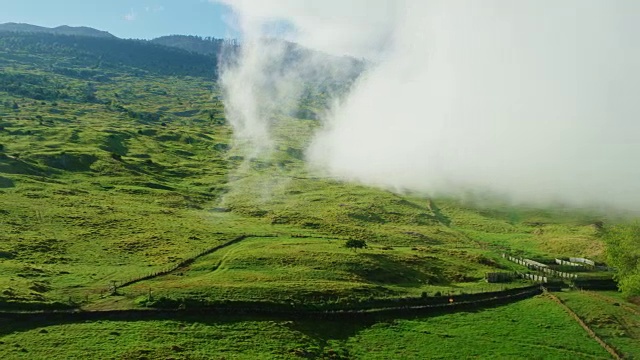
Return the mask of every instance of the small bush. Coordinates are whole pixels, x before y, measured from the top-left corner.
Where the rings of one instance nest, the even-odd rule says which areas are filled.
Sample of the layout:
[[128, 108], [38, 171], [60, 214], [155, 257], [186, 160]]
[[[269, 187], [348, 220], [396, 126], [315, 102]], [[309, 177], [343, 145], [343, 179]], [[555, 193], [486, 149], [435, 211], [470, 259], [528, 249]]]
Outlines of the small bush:
[[345, 247], [350, 248], [348, 249], [353, 249], [354, 251], [358, 249], [366, 248], [367, 246], [366, 242], [364, 240], [350, 239], [345, 243]]

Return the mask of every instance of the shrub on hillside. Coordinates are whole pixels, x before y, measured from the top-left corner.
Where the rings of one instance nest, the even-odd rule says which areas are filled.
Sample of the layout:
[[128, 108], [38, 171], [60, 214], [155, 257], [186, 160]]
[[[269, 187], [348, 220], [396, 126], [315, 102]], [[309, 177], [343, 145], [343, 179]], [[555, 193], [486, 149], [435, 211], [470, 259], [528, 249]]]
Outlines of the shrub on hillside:
[[345, 247], [346, 247], [355, 251], [358, 249], [366, 248], [367, 246], [366, 242], [364, 240], [350, 239], [345, 243]]
[[618, 282], [619, 289], [628, 297], [640, 296], [640, 249], [637, 247], [640, 242], [640, 223], [635, 223], [631, 224], [622, 224], [607, 228], [604, 234], [604, 239], [607, 245], [607, 253], [609, 260], [609, 264], [616, 269], [616, 273], [615, 278]]

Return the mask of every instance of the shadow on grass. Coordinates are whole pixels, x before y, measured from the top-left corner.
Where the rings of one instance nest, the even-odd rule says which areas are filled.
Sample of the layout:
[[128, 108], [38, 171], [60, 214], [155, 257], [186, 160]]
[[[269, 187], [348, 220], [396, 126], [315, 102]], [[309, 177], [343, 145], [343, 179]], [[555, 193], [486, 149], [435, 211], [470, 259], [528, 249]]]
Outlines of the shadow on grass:
[[432, 199], [429, 202], [429, 207], [432, 212], [433, 212], [435, 217], [439, 222], [448, 227], [450, 227], [452, 222], [450, 218], [444, 214], [441, 210], [435, 203]]
[[431, 264], [428, 268], [429, 272], [420, 269], [426, 268], [422, 262], [420, 267], [414, 267], [407, 265], [404, 261], [385, 254], [377, 254], [363, 253], [359, 255], [368, 258], [376, 265], [358, 268], [351, 271], [365, 280], [372, 283], [385, 285], [392, 284], [396, 285], [401, 284], [405, 287], [420, 287], [426, 284], [438, 284], [445, 285], [449, 283], [443, 276], [443, 269], [436, 264]]
[[0, 330], [0, 337], [15, 333], [19, 333], [54, 326], [67, 325], [106, 321], [121, 323], [123, 326], [128, 323], [155, 321], [173, 321], [191, 324], [197, 323], [208, 326], [225, 325], [246, 322], [272, 322], [277, 321], [286, 327], [304, 334], [319, 341], [334, 339], [346, 339], [354, 335], [363, 329], [372, 325], [378, 321], [374, 317], [362, 318], [357, 321], [334, 319], [314, 319], [308, 318], [298, 319], [284, 318], [280, 316], [242, 315], [211, 314], [207, 316], [192, 314], [164, 312], [154, 312], [143, 317], [130, 315], [112, 316], [105, 318], [84, 319], [73, 317], [53, 316], [49, 314], [40, 317], [36, 316], [25, 318], [4, 318], [0, 316], [1, 325]]
[[9, 314], [0, 314], [0, 337], [15, 333], [53, 326], [105, 321], [128, 323], [144, 321], [178, 321], [188, 323], [197, 323], [211, 326], [247, 322], [279, 322], [292, 330], [300, 332], [321, 343], [325, 343], [330, 340], [346, 340], [361, 331], [377, 323], [394, 321], [400, 319], [423, 319], [437, 317], [455, 312], [476, 313], [531, 297], [531, 293], [487, 302], [458, 304], [462, 306], [453, 306], [414, 310], [401, 308], [397, 311], [386, 313], [336, 313], [332, 314], [294, 313], [276, 313], [272, 314], [244, 313], [239, 309], [233, 314], [229, 314], [227, 310], [198, 309], [174, 311], [168, 310], [135, 310], [92, 312], [64, 312]]

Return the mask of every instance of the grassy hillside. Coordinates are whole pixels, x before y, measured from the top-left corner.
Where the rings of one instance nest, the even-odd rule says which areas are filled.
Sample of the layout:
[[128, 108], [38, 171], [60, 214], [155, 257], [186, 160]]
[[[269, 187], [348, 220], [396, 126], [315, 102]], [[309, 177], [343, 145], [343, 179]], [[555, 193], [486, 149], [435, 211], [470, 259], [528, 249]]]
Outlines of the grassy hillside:
[[478, 358], [519, 359], [608, 359], [609, 355], [576, 324], [568, 314], [545, 297], [538, 297], [504, 307], [472, 313], [457, 313], [426, 318], [389, 320], [377, 322], [349, 322], [290, 320], [218, 316], [214, 320], [186, 316], [178, 319], [161, 319], [146, 321], [106, 321], [71, 324], [35, 320], [31, 322], [6, 322], [0, 333], [0, 350], [7, 359], [47, 358], [54, 359], [82, 357], [89, 353], [99, 358], [120, 359], [159, 358], [194, 359], [226, 358], [239, 359], [386, 359], [394, 358], [411, 359], [437, 358], [442, 359]]
[[[203, 292], [217, 298], [221, 290], [230, 297], [289, 296], [313, 289], [313, 293], [357, 292], [365, 296], [384, 294], [404, 295], [462, 287], [482, 288], [484, 272], [518, 269], [500, 258], [503, 251], [530, 256], [585, 256], [603, 259], [597, 217], [557, 209], [541, 210], [499, 206], [489, 208], [450, 199], [436, 199], [420, 194], [400, 195], [368, 187], [317, 178], [307, 172], [304, 162], [304, 149], [318, 122], [282, 116], [278, 120], [276, 153], [251, 160], [233, 142], [216, 83], [205, 78], [169, 76], [136, 70], [137, 62], [107, 64], [109, 70], [87, 68], [79, 62], [66, 63], [67, 71], [39, 64], [62, 62], [60, 52], [36, 47], [28, 35], [21, 48], [0, 52], [5, 84], [0, 93], [0, 183], [3, 202], [0, 245], [2, 298], [13, 301], [84, 301], [103, 292], [114, 281], [126, 281], [164, 268], [242, 234], [279, 234], [278, 240], [251, 240], [224, 251], [235, 254], [204, 281], [199, 273], [226, 256], [223, 251], [196, 263], [183, 280], [154, 279], [153, 288]], [[356, 253], [343, 248], [345, 239], [364, 239], [371, 247]], [[234, 262], [254, 270], [250, 271], [225, 271], [224, 267], [234, 268]], [[291, 235], [313, 237], [309, 241], [292, 241]], [[262, 249], [265, 259], [261, 259], [249, 249]], [[229, 286], [230, 282], [243, 283], [238, 287]]]
[[563, 302], [579, 316], [605, 341], [616, 349], [626, 358], [636, 358], [640, 352], [640, 306], [627, 302], [616, 293], [582, 292], [566, 292], [559, 295]]
[[[234, 142], [208, 57], [161, 46], [118, 40], [11, 34], [0, 38], [0, 310], [72, 307], [93, 310], [128, 309], [189, 300], [211, 303], [245, 301], [287, 303], [324, 303], [481, 292], [526, 285], [519, 281], [507, 284], [489, 284], [483, 279], [487, 272], [528, 271], [523, 267], [502, 258], [502, 252], [538, 259], [575, 256], [605, 260], [600, 228], [610, 219], [597, 214], [563, 208], [539, 209], [486, 201], [435, 198], [425, 194], [403, 194], [321, 178], [308, 171], [304, 161], [304, 149], [319, 123], [307, 116], [326, 104], [326, 94], [319, 88], [303, 101], [304, 113], [277, 115], [275, 152], [253, 158]], [[88, 351], [107, 358], [210, 358], [211, 354], [241, 358], [346, 357], [461, 358], [490, 352], [509, 359], [534, 351], [541, 358], [599, 358], [607, 356], [568, 316], [543, 297], [497, 309], [429, 318], [347, 326], [326, 321], [314, 323], [232, 317], [215, 320], [192, 319], [80, 323], [7, 323], [0, 334], [0, 350], [11, 358], [41, 357], [58, 347], [60, 358], [80, 356]], [[355, 251], [344, 247], [348, 239], [364, 240], [369, 247]], [[110, 40], [109, 57], [93, 51]], [[126, 285], [128, 281], [156, 273], [160, 275]]]
[[[35, 71], [32, 75], [38, 75], [43, 71], [56, 73], [71, 78], [108, 83], [124, 73], [140, 76], [149, 74], [165, 76], [189, 76], [213, 79], [217, 73], [217, 61], [215, 57], [196, 54], [183, 50], [136, 40], [125, 40], [113, 37], [99, 37], [79, 35], [61, 35], [49, 33], [17, 33], [0, 31], [0, 65], [9, 69], [21, 65], [26, 66]], [[51, 86], [44, 86], [42, 90], [51, 89]], [[29, 98], [29, 94], [18, 94]]]

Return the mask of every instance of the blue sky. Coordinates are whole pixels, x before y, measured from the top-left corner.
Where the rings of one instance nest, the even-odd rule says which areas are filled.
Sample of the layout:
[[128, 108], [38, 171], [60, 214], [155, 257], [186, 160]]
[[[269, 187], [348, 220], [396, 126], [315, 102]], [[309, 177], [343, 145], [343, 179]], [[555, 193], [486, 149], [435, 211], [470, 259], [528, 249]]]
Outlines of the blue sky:
[[173, 34], [225, 37], [238, 37], [228, 25], [228, 20], [231, 16], [231, 12], [227, 7], [204, 0], [103, 0], [99, 1], [89, 0], [0, 0], [0, 23], [15, 22], [51, 27], [62, 25], [79, 26], [87, 26], [107, 31], [119, 37], [147, 39]]

